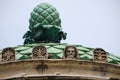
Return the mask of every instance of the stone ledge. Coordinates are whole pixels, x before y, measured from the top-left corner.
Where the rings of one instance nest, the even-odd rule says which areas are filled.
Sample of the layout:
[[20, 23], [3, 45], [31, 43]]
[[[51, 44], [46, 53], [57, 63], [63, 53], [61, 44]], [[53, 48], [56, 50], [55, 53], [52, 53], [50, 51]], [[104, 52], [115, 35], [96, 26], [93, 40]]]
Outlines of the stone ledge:
[[[65, 76], [65, 75], [74, 76], [72, 75], [80, 77], [81, 76], [85, 76], [89, 78], [90, 77], [97, 78], [101, 78], [108, 79], [112, 77], [115, 78], [120, 78], [120, 66], [118, 65], [116, 65], [108, 63], [103, 63], [90, 61], [74, 60], [55, 59], [53, 60], [54, 59], [50, 59], [42, 60], [35, 59], [33, 60], [27, 60], [17, 61], [5, 62], [1, 62], [0, 65], [0, 76], [1, 80], [3, 78], [9, 78], [7, 77], [15, 78], [16, 75], [23, 74], [23, 73], [30, 77], [30, 75], [40, 75], [42, 76], [47, 75], [56, 76], [54, 75]], [[92, 80], [94, 80], [93, 78]]]

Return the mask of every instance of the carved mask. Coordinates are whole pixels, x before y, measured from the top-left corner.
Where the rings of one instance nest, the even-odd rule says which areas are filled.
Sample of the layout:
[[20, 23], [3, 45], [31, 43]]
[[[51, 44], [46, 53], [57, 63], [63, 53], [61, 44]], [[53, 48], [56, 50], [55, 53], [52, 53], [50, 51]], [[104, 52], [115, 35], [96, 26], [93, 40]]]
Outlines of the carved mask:
[[70, 47], [66, 50], [66, 54], [67, 58], [74, 58], [75, 56], [75, 52], [76, 52], [74, 48]]
[[66, 46], [66, 48], [64, 50], [63, 58], [66, 59], [79, 59], [79, 55], [77, 50], [76, 47], [72, 46]]

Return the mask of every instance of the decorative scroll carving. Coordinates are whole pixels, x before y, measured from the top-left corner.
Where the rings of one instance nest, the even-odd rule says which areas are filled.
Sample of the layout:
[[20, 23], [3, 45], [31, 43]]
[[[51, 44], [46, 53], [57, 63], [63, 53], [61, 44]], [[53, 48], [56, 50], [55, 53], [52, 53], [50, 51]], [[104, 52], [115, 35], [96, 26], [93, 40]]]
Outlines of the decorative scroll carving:
[[65, 59], [79, 59], [79, 56], [77, 48], [74, 46], [66, 46], [64, 50], [63, 57]]
[[4, 48], [2, 52], [2, 61], [14, 61], [15, 59], [15, 50], [13, 48], [9, 47], [10, 48]]
[[93, 61], [108, 62], [107, 58], [108, 60], [107, 52], [104, 50], [100, 48], [95, 48], [97, 49], [94, 49], [93, 53], [94, 57]]
[[33, 59], [48, 59], [48, 54], [46, 48], [43, 46], [37, 46], [33, 48], [32, 55]]

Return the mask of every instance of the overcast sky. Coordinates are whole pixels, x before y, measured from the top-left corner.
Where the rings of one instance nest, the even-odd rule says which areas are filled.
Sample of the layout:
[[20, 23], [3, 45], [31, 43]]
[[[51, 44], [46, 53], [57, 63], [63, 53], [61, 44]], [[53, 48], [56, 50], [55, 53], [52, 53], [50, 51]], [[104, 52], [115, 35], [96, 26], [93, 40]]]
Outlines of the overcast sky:
[[14, 47], [18, 45], [23, 45], [24, 40], [22, 38], [24, 34], [28, 29], [29, 23], [28, 21], [30, 17], [30, 13], [31, 13], [34, 7], [42, 2], [47, 2], [54, 6], [60, 14], [60, 17], [62, 21], [61, 25], [64, 32], [67, 32], [67, 39], [61, 42], [63, 43], [78, 44], [82, 45], [86, 47], [97, 48], [102, 48], [108, 52], [113, 54], [116, 55], [120, 56], [120, 0], [0, 0], [0, 45], [0, 49], [7, 47]]

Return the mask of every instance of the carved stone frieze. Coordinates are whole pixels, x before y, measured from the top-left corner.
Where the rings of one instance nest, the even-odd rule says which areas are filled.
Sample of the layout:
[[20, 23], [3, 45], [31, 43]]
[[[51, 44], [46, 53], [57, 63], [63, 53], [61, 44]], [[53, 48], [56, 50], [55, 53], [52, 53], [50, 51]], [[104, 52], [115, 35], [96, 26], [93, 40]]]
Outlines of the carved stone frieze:
[[8, 48], [4, 48], [2, 52], [2, 61], [11, 61], [15, 60], [15, 50], [13, 48], [9, 47]]
[[74, 46], [66, 46], [63, 53], [63, 59], [79, 59], [79, 56], [77, 48]]
[[48, 59], [48, 55], [47, 50], [44, 46], [37, 46], [33, 48], [32, 54], [32, 58], [35, 59]]
[[107, 53], [106, 51], [100, 48], [96, 48], [95, 50], [94, 48], [93, 54], [94, 58], [93, 61], [108, 62], [108, 58]]

